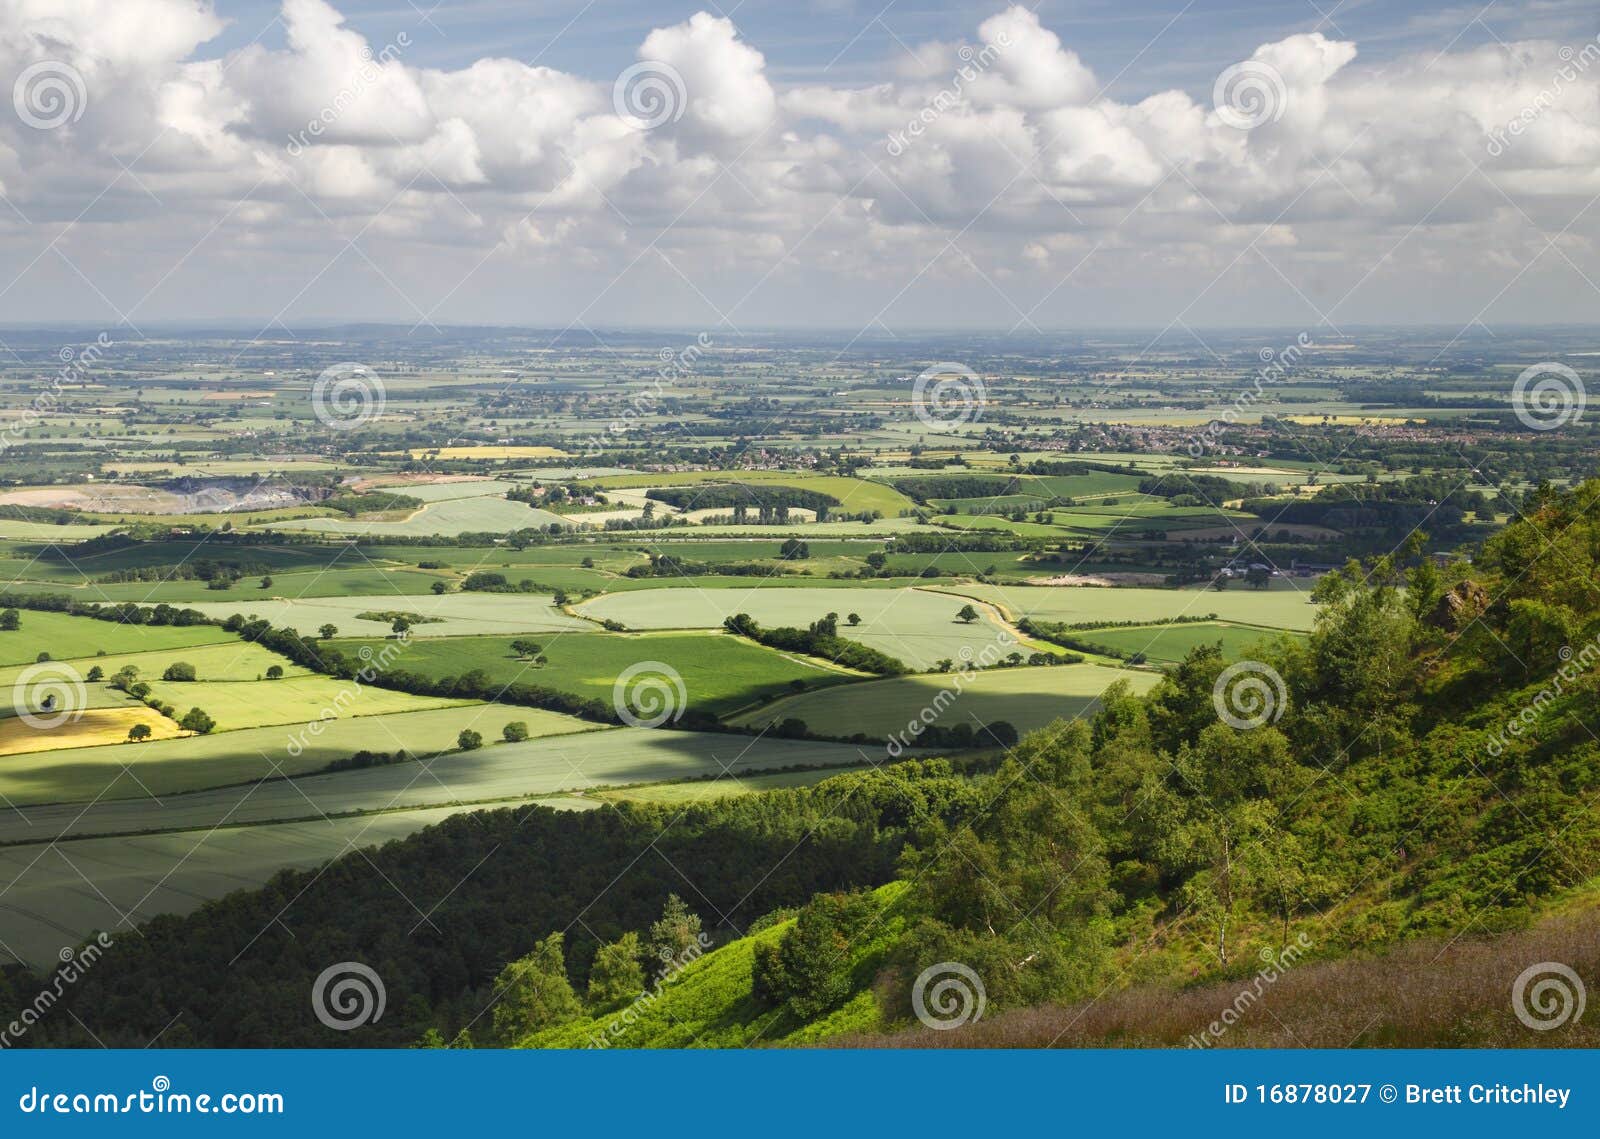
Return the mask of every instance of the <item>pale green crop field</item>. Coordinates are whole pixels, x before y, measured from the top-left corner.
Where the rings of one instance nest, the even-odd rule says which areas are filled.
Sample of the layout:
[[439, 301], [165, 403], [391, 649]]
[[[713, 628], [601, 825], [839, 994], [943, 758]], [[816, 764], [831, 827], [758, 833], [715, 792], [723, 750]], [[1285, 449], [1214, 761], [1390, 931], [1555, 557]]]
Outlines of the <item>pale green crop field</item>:
[[[932, 669], [941, 659], [956, 659], [994, 649], [1005, 631], [986, 615], [968, 625], [955, 619], [963, 600], [918, 589], [829, 588], [797, 587], [707, 590], [672, 588], [605, 595], [584, 604], [579, 611], [595, 619], [616, 619], [631, 629], [716, 628], [730, 615], [745, 611], [763, 626], [806, 626], [830, 612], [839, 614], [839, 634], [894, 656], [914, 670]], [[862, 624], [852, 629], [845, 621], [852, 611], [862, 617]], [[1021, 645], [1000, 649], [1001, 658], [1014, 649], [1028, 651]]]
[[[532, 734], [583, 731], [594, 726], [576, 718], [533, 709], [494, 708], [492, 714], [480, 714], [485, 706], [470, 704], [426, 711], [339, 719], [309, 727], [305, 722], [135, 744], [125, 743], [8, 756], [0, 764], [0, 794], [16, 805], [89, 800], [101, 795], [108, 800], [163, 795], [318, 770], [334, 759], [344, 759], [358, 751], [392, 752], [402, 749], [424, 756], [455, 748], [458, 732], [470, 726], [497, 732], [506, 719], [526, 720]], [[316, 716], [317, 709], [307, 709], [307, 717]]]
[[1290, 589], [1258, 591], [1241, 586], [1221, 592], [1208, 589], [1180, 589], [962, 585], [931, 587], [954, 596], [967, 596], [994, 603], [1014, 617], [1026, 616], [1065, 623], [1138, 621], [1155, 623], [1181, 616], [1198, 617], [1213, 614], [1225, 621], [1298, 631], [1310, 630], [1317, 612], [1307, 592]]
[[[305, 635], [314, 635], [323, 624], [335, 624], [340, 636], [385, 637], [390, 634], [390, 622], [358, 619], [362, 612], [406, 612], [439, 619], [412, 626], [411, 635], [418, 638], [530, 632], [593, 631], [593, 624], [562, 613], [551, 604], [551, 597], [531, 594], [455, 593], [405, 596], [378, 594], [362, 597], [290, 598], [240, 598], [236, 601], [194, 603], [192, 607], [214, 618], [225, 618], [235, 613], [268, 621], [275, 627], [293, 627]], [[506, 575], [515, 580], [521, 575], [513, 573]], [[397, 658], [394, 666], [404, 668]]]
[[805, 721], [812, 730], [834, 735], [866, 734], [883, 737], [902, 731], [928, 707], [937, 713], [934, 722], [946, 726], [1007, 721], [1023, 732], [1039, 729], [1055, 720], [1076, 718], [1092, 711], [1107, 686], [1125, 679], [1136, 693], [1147, 692], [1160, 681], [1157, 673], [1117, 669], [1090, 664], [981, 670], [958, 679], [954, 674], [889, 678], [791, 696], [738, 720], [739, 725], [755, 729], [792, 717]]
[[318, 719], [377, 716], [462, 706], [471, 701], [421, 696], [320, 676], [304, 676], [275, 680], [174, 682], [151, 678], [151, 696], [172, 706], [179, 718], [191, 707], [200, 707], [216, 721], [215, 731], [224, 732], [275, 725], [303, 724]]
[[110, 524], [60, 524], [26, 521], [17, 519], [0, 517], [0, 538], [68, 544], [86, 540], [114, 529]]
[[[254, 681], [273, 665], [282, 666], [286, 677], [303, 677], [311, 675], [309, 671], [256, 644], [231, 639], [227, 643], [166, 649], [139, 653], [120, 653], [64, 660], [56, 663], [69, 667], [83, 679], [93, 667], [101, 667], [107, 680], [122, 668], [130, 665], [138, 669], [140, 680], [157, 682], [168, 666], [181, 661], [195, 665], [198, 679], [205, 681]], [[0, 668], [0, 701], [15, 684], [32, 665], [17, 665]]]
[[[381, 535], [411, 537], [435, 535], [455, 535], [468, 532], [506, 533], [515, 530], [564, 522], [558, 515], [499, 497], [472, 495], [465, 497], [453, 497], [430, 503], [406, 519], [394, 521], [365, 521], [339, 517], [303, 519], [272, 524], [266, 528], [352, 535]], [[396, 487], [395, 492], [415, 497], [408, 488]]]
[[134, 653], [225, 642], [238, 643], [233, 635], [215, 626], [163, 626], [133, 625], [56, 613], [21, 610], [19, 630], [0, 632], [0, 665], [32, 663], [42, 651], [59, 660], [95, 656], [103, 650], [107, 653]]

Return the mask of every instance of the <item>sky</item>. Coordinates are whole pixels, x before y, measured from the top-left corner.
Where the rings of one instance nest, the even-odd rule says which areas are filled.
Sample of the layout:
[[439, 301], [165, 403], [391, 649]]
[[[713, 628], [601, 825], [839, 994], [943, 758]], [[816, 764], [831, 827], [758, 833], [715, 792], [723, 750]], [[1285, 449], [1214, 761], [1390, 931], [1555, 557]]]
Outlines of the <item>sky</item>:
[[1517, 325], [1594, 322], [1600, 286], [1600, 9], [1590, 0], [1436, 4], [1371, 0], [1092, 0], [1022, 5], [901, 0], [691, 3], [471, 0], [0, 0], [0, 73], [13, 97], [0, 107], [0, 321], [146, 329], [175, 323], [238, 322], [277, 336], [337, 321], [384, 321], [408, 330], [488, 322], [546, 328], [827, 329], [882, 338], [948, 328], [1007, 331], [1278, 326], [1334, 337], [1367, 324], [1453, 325], [1477, 334]]

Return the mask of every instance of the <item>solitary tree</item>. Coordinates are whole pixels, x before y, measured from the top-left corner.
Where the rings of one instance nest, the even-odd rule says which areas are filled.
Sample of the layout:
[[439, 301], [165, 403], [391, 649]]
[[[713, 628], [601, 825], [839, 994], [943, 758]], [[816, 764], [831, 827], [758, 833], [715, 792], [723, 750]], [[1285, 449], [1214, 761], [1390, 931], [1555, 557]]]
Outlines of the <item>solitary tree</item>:
[[857, 626], [861, 623], [862, 619], [859, 614], [853, 612], [847, 615], [847, 623], [852, 627]]
[[464, 751], [479, 749], [483, 743], [481, 734], [473, 729], [464, 729], [458, 735], [458, 747]]
[[201, 734], [208, 734], [216, 727], [215, 720], [198, 707], [192, 707], [179, 722], [181, 728]]
[[147, 724], [141, 723], [136, 723], [129, 729], [127, 739], [132, 742], [138, 742], [149, 738], [152, 733], [151, 729]]
[[702, 929], [700, 918], [692, 912], [678, 895], [671, 893], [666, 900], [660, 919], [651, 925], [649, 933], [650, 951], [656, 959], [663, 962], [680, 959], [686, 951], [698, 944]]
[[519, 742], [527, 740], [530, 734], [527, 724], [522, 721], [512, 721], [505, 725], [502, 732], [503, 739], [508, 742]]
[[281, 665], [272, 665], [267, 668], [265, 675], [267, 680], [276, 680], [282, 678], [284, 671]]
[[18, 610], [14, 608], [7, 608], [0, 612], [0, 631], [14, 631], [20, 629], [20, 615]]
[[965, 604], [958, 612], [957, 619], [968, 624], [976, 620], [981, 616], [972, 604]]
[[331, 639], [337, 636], [338, 632], [338, 627], [329, 623], [320, 626], [318, 632], [319, 636], [323, 639]]

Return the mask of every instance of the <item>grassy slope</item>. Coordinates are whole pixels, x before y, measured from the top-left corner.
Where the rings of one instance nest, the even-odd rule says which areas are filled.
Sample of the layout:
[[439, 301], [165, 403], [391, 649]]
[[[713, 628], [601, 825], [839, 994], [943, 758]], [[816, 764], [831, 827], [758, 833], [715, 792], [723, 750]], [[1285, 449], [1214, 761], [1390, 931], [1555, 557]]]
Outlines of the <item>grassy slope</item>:
[[906, 887], [894, 882], [874, 892], [883, 910], [869, 935], [850, 947], [850, 965], [854, 998], [830, 1015], [806, 1025], [781, 1009], [764, 1008], [751, 997], [751, 978], [756, 944], [777, 942], [792, 924], [789, 920], [712, 950], [661, 985], [652, 985], [644, 998], [532, 1035], [518, 1046], [532, 1048], [580, 1048], [596, 1046], [626, 1048], [744, 1047], [760, 1044], [802, 1043], [848, 1032], [870, 1031], [881, 1025], [881, 1016], [869, 987], [886, 962], [886, 954], [904, 930], [906, 917], [899, 904]]

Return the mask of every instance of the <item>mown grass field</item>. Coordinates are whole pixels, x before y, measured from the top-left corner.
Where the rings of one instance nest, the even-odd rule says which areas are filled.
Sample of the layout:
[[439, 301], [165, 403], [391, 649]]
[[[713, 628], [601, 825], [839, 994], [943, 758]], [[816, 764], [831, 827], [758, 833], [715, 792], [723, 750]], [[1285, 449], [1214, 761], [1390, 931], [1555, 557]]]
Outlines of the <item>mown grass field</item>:
[[[499, 684], [519, 683], [551, 688], [611, 704], [616, 679], [631, 666], [653, 661], [667, 665], [681, 676], [688, 706], [717, 715], [789, 693], [795, 680], [814, 688], [849, 680], [847, 675], [807, 658], [795, 658], [720, 632], [617, 634], [593, 632], [540, 639], [547, 661], [542, 667], [516, 657], [507, 637], [436, 638], [412, 644], [396, 663], [396, 667], [437, 677], [481, 669]], [[364, 645], [378, 653], [382, 641], [337, 641], [342, 650], [355, 653]]]
[[[619, 620], [630, 628], [717, 628], [727, 616], [746, 611], [764, 626], [805, 626], [831, 612], [839, 614], [839, 634], [894, 656], [914, 670], [932, 669], [942, 659], [960, 659], [963, 651], [972, 654], [995, 651], [1005, 631], [985, 615], [968, 625], [955, 619], [964, 602], [919, 589], [823, 588], [809, 587], [705, 590], [679, 588], [604, 596], [586, 603], [578, 610], [591, 618]], [[848, 626], [847, 617], [852, 611], [863, 619], [859, 627]], [[1009, 647], [1000, 651], [1000, 657], [1013, 650]]]
[[[41, 585], [37, 592], [57, 593], [66, 592], [84, 602], [108, 602], [133, 601], [143, 605], [166, 603], [184, 607], [196, 607], [196, 603], [210, 603], [229, 598], [253, 599], [258, 596], [300, 598], [371, 596], [390, 594], [426, 594], [434, 581], [441, 580], [440, 574], [397, 566], [392, 568], [380, 565], [355, 568], [272, 573], [272, 586], [261, 590], [258, 576], [242, 578], [227, 591], [213, 590], [202, 580], [108, 583], [89, 582]], [[363, 566], [358, 556], [350, 559], [352, 566]]]
[[588, 796], [600, 802], [619, 802], [628, 801], [674, 805], [690, 805], [717, 799], [754, 794], [776, 789], [810, 786], [839, 773], [834, 769], [820, 769], [813, 771], [784, 772], [669, 783], [647, 784], [592, 792]]
[[173, 738], [183, 734], [177, 724], [145, 705], [128, 702], [126, 698], [114, 693], [118, 697], [117, 706], [89, 707], [76, 718], [50, 729], [41, 729], [15, 715], [0, 719], [0, 756], [92, 746], [126, 743], [129, 730], [136, 724], [143, 724], [150, 729], [152, 741]]
[[59, 660], [95, 656], [99, 653], [125, 653], [157, 650], [236, 641], [232, 634], [213, 626], [163, 626], [133, 625], [63, 614], [25, 610], [20, 613], [20, 630], [0, 632], [0, 666], [33, 662], [42, 651]]
[[1023, 732], [1037, 729], [1057, 719], [1079, 717], [1091, 711], [1107, 686], [1125, 679], [1137, 693], [1150, 690], [1160, 679], [1153, 673], [1110, 668], [1092, 664], [994, 669], [974, 673], [959, 689], [950, 675], [930, 675], [884, 679], [789, 697], [759, 711], [739, 717], [736, 722], [753, 729], [794, 716], [804, 721], [813, 731], [845, 736], [859, 732], [882, 737], [905, 729], [925, 708], [938, 712], [934, 722], [947, 726], [1007, 721]]
[[1315, 620], [1315, 606], [1310, 602], [1309, 591], [1290, 589], [1259, 591], [1242, 587], [1221, 592], [1208, 589], [1103, 588], [1035, 586], [934, 585], [941, 592], [989, 601], [1015, 617], [1029, 616], [1068, 624], [1129, 621], [1158, 622], [1181, 616], [1202, 616], [1214, 614], [1223, 621], [1300, 631], [1310, 630]]

